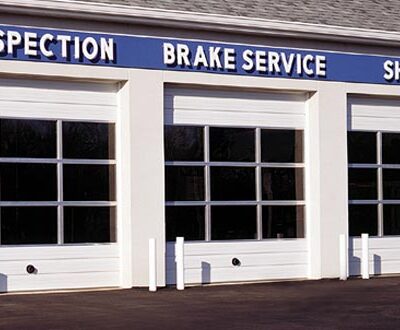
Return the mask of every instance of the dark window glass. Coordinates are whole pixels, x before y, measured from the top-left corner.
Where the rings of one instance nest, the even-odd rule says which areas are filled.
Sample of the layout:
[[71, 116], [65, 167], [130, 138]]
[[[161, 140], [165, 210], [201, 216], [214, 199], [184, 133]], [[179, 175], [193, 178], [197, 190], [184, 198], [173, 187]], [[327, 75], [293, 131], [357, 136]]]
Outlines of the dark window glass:
[[384, 235], [400, 235], [400, 205], [384, 205], [383, 208], [383, 219], [384, 231]]
[[400, 134], [390, 133], [382, 133], [382, 160], [384, 164], [400, 164]]
[[366, 199], [373, 200], [377, 199], [377, 169], [359, 169], [351, 168], [348, 170], [349, 184], [349, 200], [361, 200]]
[[236, 161], [255, 162], [255, 129], [235, 128], [218, 128], [212, 127], [210, 130], [210, 161], [234, 162]]
[[272, 130], [263, 129], [261, 132], [261, 156], [262, 162], [287, 162], [292, 163], [303, 162], [303, 131], [299, 130]]
[[64, 207], [64, 243], [99, 243], [116, 242], [116, 212], [115, 207]]
[[297, 168], [262, 168], [262, 196], [263, 200], [303, 200], [303, 169]]
[[372, 236], [376, 236], [378, 228], [377, 211], [377, 205], [349, 205], [349, 236], [361, 236], [362, 233], [367, 233]]
[[167, 166], [165, 169], [166, 176], [165, 180], [166, 180], [165, 186], [166, 190], [166, 201], [197, 201], [204, 200], [204, 167], [188, 166]]
[[63, 176], [64, 188], [64, 200], [69, 201], [115, 201], [115, 165], [72, 165], [66, 164], [63, 166], [64, 170]]
[[0, 209], [1, 217], [1, 242], [3, 245], [24, 244], [48, 244], [57, 243], [57, 207], [3, 207]]
[[348, 163], [365, 163], [374, 164], [377, 162], [376, 155], [376, 132], [348, 132]]
[[263, 238], [304, 238], [304, 206], [263, 206], [262, 211], [262, 218]]
[[4, 119], [0, 119], [0, 157], [17, 157], [40, 158], [56, 158], [56, 121]]
[[256, 211], [256, 206], [211, 206], [211, 240], [252, 239], [257, 238]]
[[13, 163], [2, 163], [0, 166], [0, 200], [5, 201], [53, 201], [57, 200], [57, 169], [55, 164], [35, 164]]
[[165, 150], [165, 157], [166, 161], [204, 161], [204, 156], [203, 127], [174, 126], [165, 126], [164, 130]]
[[391, 200], [396, 199], [400, 199], [400, 170], [398, 169], [383, 169], [383, 198]]
[[184, 237], [185, 240], [205, 240], [205, 206], [166, 206], [166, 235], [167, 241], [175, 241], [177, 237]]
[[73, 159], [115, 159], [115, 124], [101, 123], [73, 122], [62, 122], [63, 148], [63, 157]]
[[250, 167], [249, 168], [239, 167], [211, 167], [211, 200], [218, 201], [251, 200], [255, 200], [256, 196], [255, 177], [255, 169]]

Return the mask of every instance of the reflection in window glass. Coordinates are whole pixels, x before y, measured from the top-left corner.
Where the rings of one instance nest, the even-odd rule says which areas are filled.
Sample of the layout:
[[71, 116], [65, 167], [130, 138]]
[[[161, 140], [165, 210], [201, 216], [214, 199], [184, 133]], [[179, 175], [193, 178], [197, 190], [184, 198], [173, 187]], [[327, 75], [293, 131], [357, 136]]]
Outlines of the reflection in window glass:
[[176, 126], [165, 126], [164, 130], [165, 152], [165, 157], [166, 161], [204, 161], [204, 148], [203, 135], [204, 127]]
[[377, 169], [359, 169], [351, 168], [348, 170], [349, 190], [349, 200], [373, 200], [377, 199]]
[[264, 129], [261, 132], [261, 158], [262, 162], [298, 163], [303, 162], [303, 130], [286, 130]]
[[115, 124], [103, 123], [73, 122], [62, 122], [63, 153], [63, 157], [73, 159], [115, 159]]
[[0, 201], [53, 201], [57, 200], [57, 169], [55, 164], [41, 164], [7, 163], [0, 163]]
[[64, 243], [101, 243], [116, 242], [116, 212], [115, 207], [64, 207]]
[[2, 245], [33, 244], [48, 244], [57, 243], [57, 207], [0, 207], [1, 220], [1, 241]]
[[255, 173], [255, 168], [249, 167], [211, 167], [211, 199], [215, 201], [220, 201], [255, 200], [256, 196]]
[[304, 206], [263, 206], [262, 211], [262, 218], [263, 238], [304, 238]]
[[382, 160], [383, 164], [400, 164], [400, 134], [398, 133], [382, 133]]
[[376, 156], [377, 152], [376, 147], [376, 132], [348, 132], [348, 163], [352, 164], [359, 163], [371, 164], [375, 164], [377, 160]]
[[168, 201], [199, 201], [204, 200], [204, 167], [188, 166], [169, 166], [165, 168], [166, 178], [165, 177], [166, 199]]
[[257, 239], [256, 210], [256, 206], [211, 206], [211, 240], [248, 239]]
[[82, 165], [84, 164], [74, 165], [66, 164], [63, 166], [64, 172], [63, 171], [64, 193], [64, 200], [69, 201], [115, 201], [116, 196], [115, 193], [115, 165]]
[[177, 237], [184, 237], [185, 241], [198, 240], [205, 240], [205, 206], [166, 206], [166, 237], [167, 241], [175, 241]]
[[0, 119], [0, 157], [17, 157], [40, 158], [56, 158], [56, 121], [9, 119]]
[[384, 223], [383, 221], [384, 229], [384, 235], [400, 235], [400, 205], [384, 205], [383, 207], [384, 217], [383, 215]]
[[303, 169], [299, 168], [262, 168], [262, 196], [263, 200], [303, 200]]
[[255, 162], [255, 129], [239, 128], [218, 128], [210, 127], [210, 161], [233, 162]]
[[383, 169], [383, 198], [386, 199], [392, 200], [396, 199], [400, 199], [400, 170], [398, 169]]
[[349, 236], [361, 236], [362, 233], [367, 233], [372, 236], [376, 236], [378, 231], [377, 205], [349, 205]]

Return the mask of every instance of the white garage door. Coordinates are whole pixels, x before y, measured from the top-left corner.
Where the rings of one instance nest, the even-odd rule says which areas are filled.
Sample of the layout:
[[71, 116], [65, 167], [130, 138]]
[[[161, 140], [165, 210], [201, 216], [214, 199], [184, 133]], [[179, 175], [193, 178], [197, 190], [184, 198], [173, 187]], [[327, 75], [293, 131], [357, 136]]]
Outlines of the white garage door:
[[400, 100], [393, 98], [374, 98], [355, 96], [348, 99], [348, 111], [349, 199], [349, 232], [350, 236], [349, 251], [350, 275], [360, 275], [361, 247], [360, 233], [369, 233], [371, 237], [370, 242], [370, 270], [372, 274], [378, 274], [400, 273], [400, 152]]
[[166, 224], [167, 248], [167, 284], [175, 284], [174, 239], [178, 236], [185, 237], [185, 278], [188, 283], [203, 283], [296, 278], [307, 278], [307, 245], [304, 236], [305, 214], [304, 181], [304, 150], [303, 143], [306, 94], [270, 93], [253, 91], [168, 88], [165, 92]]
[[103, 84], [33, 80], [0, 79], [0, 223], [1, 227], [0, 244], [0, 291], [7, 291], [119, 286], [119, 253], [116, 241], [115, 152], [115, 123], [117, 107], [116, 86]]

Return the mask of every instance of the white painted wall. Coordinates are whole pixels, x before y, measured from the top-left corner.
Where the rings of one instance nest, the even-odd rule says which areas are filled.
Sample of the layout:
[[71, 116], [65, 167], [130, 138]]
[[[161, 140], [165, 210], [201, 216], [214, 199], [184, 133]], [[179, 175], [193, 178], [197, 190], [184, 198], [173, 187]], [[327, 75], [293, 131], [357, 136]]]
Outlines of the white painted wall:
[[[347, 233], [347, 165], [345, 140], [346, 130], [347, 94], [389, 98], [398, 95], [398, 86], [351, 84], [220, 75], [202, 73], [166, 72], [104, 68], [43, 63], [24, 63], [12, 61], [0, 61], [0, 75], [26, 79], [56, 80], [74, 84], [101, 81], [112, 85], [121, 82], [122, 90], [116, 109], [124, 109], [119, 139], [124, 141], [120, 151], [124, 161], [123, 189], [118, 193], [125, 197], [119, 207], [123, 209], [119, 234], [119, 247], [111, 246], [110, 251], [94, 250], [96, 257], [84, 247], [79, 247], [79, 252], [66, 260], [62, 257], [70, 247], [37, 247], [0, 248], [0, 253], [11, 257], [14, 261], [1, 259], [4, 271], [0, 269], [0, 273], [8, 277], [8, 288], [18, 290], [71, 287], [76, 285], [93, 286], [146, 286], [148, 265], [147, 254], [148, 238], [156, 237], [158, 241], [158, 285], [165, 285], [165, 273], [171, 271], [169, 260], [172, 256], [168, 245], [166, 255], [164, 242], [164, 192], [163, 123], [164, 119], [163, 98], [164, 84], [218, 89], [222, 87], [227, 90], [256, 90], [263, 93], [282, 92], [311, 93], [306, 111], [307, 151], [309, 155], [307, 161], [307, 240], [302, 241], [308, 243], [308, 272], [303, 275], [304, 268], [295, 270], [299, 276], [313, 278], [339, 277], [338, 250], [338, 233]], [[243, 245], [238, 245], [240, 255], [244, 256], [246, 265], [255, 264], [270, 274], [283, 274], [274, 270], [280, 254], [285, 255], [284, 260], [290, 260], [291, 254], [286, 249], [276, 255], [267, 251], [276, 242], [262, 241], [261, 253], [266, 256], [258, 260], [257, 253], [248, 254]], [[200, 281], [199, 272], [202, 261], [227, 269], [227, 281], [235, 281], [239, 272], [249, 278], [258, 276], [243, 270], [233, 273], [228, 262], [231, 255], [216, 250], [220, 255], [214, 260], [212, 254], [191, 256], [193, 270], [188, 271], [193, 273], [195, 283]], [[378, 242], [393, 242], [374, 252], [383, 259], [381, 268], [383, 272], [397, 272], [395, 238], [385, 238]], [[40, 271], [36, 276], [22, 274], [28, 262], [35, 264]], [[61, 265], [56, 269], [37, 262], [49, 253], [52, 265]], [[72, 273], [63, 273], [71, 263], [84, 272]], [[9, 112], [5, 106], [0, 114], [14, 116], [19, 112]], [[279, 247], [290, 247], [292, 242], [279, 243]], [[24, 256], [18, 257], [10, 251], [22, 251]], [[102, 114], [87, 112], [88, 119]], [[214, 272], [215, 280], [224, 280], [218, 273]], [[371, 251], [376, 248], [372, 238]], [[385, 255], [390, 249], [392, 256]], [[168, 268], [164, 266], [166, 256]], [[115, 264], [109, 258], [118, 260]], [[290, 269], [298, 267], [291, 264]], [[40, 257], [33, 251], [39, 251]]]
[[316, 92], [312, 94], [308, 102], [306, 132], [307, 157], [306, 164], [306, 194], [308, 209], [306, 232], [308, 238], [310, 255], [309, 264], [310, 264], [309, 277], [314, 279], [338, 277], [340, 273], [339, 262], [339, 235], [348, 233], [347, 219], [348, 215], [347, 142], [347, 130], [346, 91], [343, 84], [337, 83], [328, 83], [326, 84], [319, 84]]
[[[289, 279], [296, 279], [307, 278], [308, 270], [308, 260], [307, 243], [305, 239], [296, 239], [292, 240], [276, 240], [245, 242], [246, 241], [185, 243], [185, 282], [189, 284], [202, 284], [222, 282], [232, 282], [266, 280]], [[167, 284], [176, 284], [175, 242], [167, 243], [166, 258]], [[241, 262], [241, 266], [232, 266], [232, 258], [238, 258]]]
[[134, 286], [147, 286], [149, 278], [148, 273], [148, 242], [149, 238], [155, 238], [157, 243], [157, 285], [165, 286], [165, 243], [164, 198], [164, 159], [163, 126], [163, 88], [162, 73], [157, 71], [141, 70], [132, 70], [130, 78], [130, 98], [131, 124], [130, 141], [132, 174], [131, 178], [132, 196], [131, 204], [132, 238], [132, 280]]

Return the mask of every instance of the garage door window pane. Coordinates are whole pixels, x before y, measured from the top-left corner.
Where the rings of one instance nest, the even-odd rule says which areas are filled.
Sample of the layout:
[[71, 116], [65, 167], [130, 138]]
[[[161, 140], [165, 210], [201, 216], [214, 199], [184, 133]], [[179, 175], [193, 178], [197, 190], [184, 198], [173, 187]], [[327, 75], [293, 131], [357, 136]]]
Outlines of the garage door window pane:
[[204, 161], [204, 148], [203, 135], [204, 127], [178, 126], [165, 126], [164, 136], [165, 146], [165, 157], [166, 161]]
[[400, 169], [383, 169], [383, 195], [384, 199], [394, 200], [395, 199], [400, 199]]
[[262, 209], [262, 218], [263, 238], [304, 238], [304, 206], [264, 206]]
[[64, 207], [64, 239], [65, 243], [101, 243], [116, 242], [116, 211], [115, 207]]
[[348, 172], [349, 176], [349, 200], [373, 200], [377, 199], [377, 169], [358, 169], [350, 168]]
[[358, 163], [362, 163], [375, 164], [377, 160], [376, 155], [377, 155], [376, 142], [376, 132], [348, 132], [348, 162], [351, 164]]
[[175, 241], [177, 237], [184, 237], [187, 241], [196, 240], [205, 240], [205, 206], [167, 206], [166, 209], [166, 235], [167, 241]]
[[63, 150], [63, 158], [82, 159], [115, 159], [115, 124], [101, 123], [73, 122], [62, 122]]
[[56, 121], [27, 120], [14, 119], [0, 119], [0, 157], [12, 157], [43, 158], [56, 158]]
[[262, 196], [263, 200], [303, 200], [303, 169], [297, 168], [262, 168]]
[[233, 162], [255, 162], [255, 129], [233, 128], [216, 128], [210, 127], [210, 161]]
[[270, 162], [287, 163], [299, 163], [303, 162], [303, 130], [285, 130], [263, 129], [261, 132], [261, 154], [262, 162], [266, 163]]
[[166, 181], [165, 185], [166, 189], [166, 201], [199, 201], [204, 200], [204, 167], [186, 166], [169, 166], [165, 168], [166, 172]]
[[254, 200], [256, 195], [255, 176], [255, 168], [249, 167], [250, 168], [238, 167], [211, 167], [211, 199], [215, 201], [223, 201]]
[[64, 164], [64, 171], [63, 179], [64, 185], [64, 200], [69, 201], [115, 201], [115, 165], [74, 165]]
[[56, 165], [52, 164], [33, 164], [11, 163], [0, 163], [0, 201], [53, 201], [57, 200], [57, 172]]
[[0, 207], [1, 220], [1, 242], [4, 245], [31, 244], [50, 244], [57, 243], [57, 207]]
[[211, 220], [212, 218], [211, 226], [212, 230], [211, 237], [212, 240], [250, 239], [257, 239], [256, 212], [256, 206], [211, 206]]
[[400, 134], [390, 133], [382, 133], [382, 160], [383, 164], [400, 164]]
[[361, 236], [362, 233], [367, 233], [372, 236], [376, 236], [378, 231], [377, 205], [349, 205], [349, 236]]
[[400, 205], [385, 205], [383, 206], [384, 216], [384, 235], [400, 235]]

